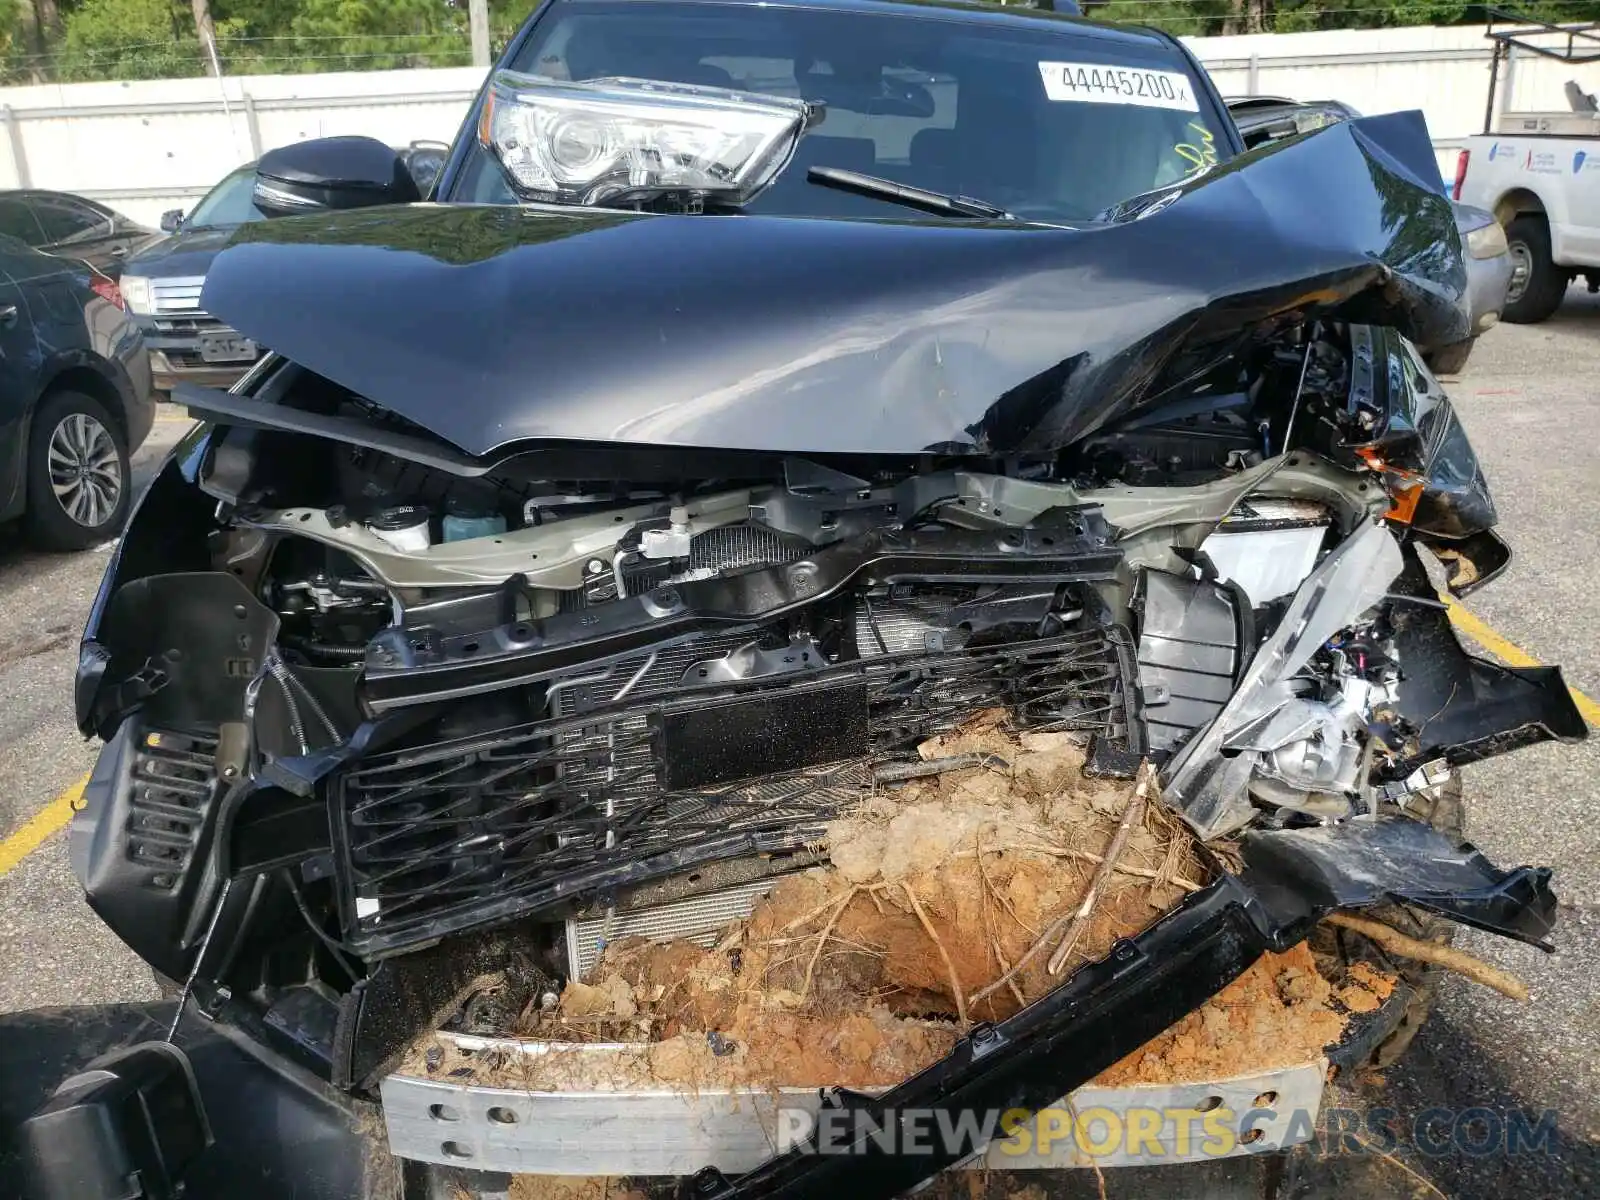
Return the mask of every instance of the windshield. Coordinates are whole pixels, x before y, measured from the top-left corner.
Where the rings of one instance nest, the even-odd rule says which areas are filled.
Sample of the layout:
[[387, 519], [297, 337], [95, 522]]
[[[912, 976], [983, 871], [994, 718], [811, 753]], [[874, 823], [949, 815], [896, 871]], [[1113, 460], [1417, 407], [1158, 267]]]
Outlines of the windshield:
[[261, 219], [265, 216], [251, 203], [256, 169], [252, 165], [238, 169], [227, 176], [206, 195], [184, 221], [184, 228], [227, 227]]
[[[1133, 196], [1179, 180], [1228, 153], [1212, 101], [1200, 92], [1188, 63], [1172, 45], [1146, 33], [1054, 20], [1004, 20], [930, 7], [924, 15], [656, 0], [555, 0], [511, 63], [510, 70], [566, 81], [622, 76], [725, 87], [821, 102], [826, 119], [804, 137], [790, 166], [745, 211], [798, 216], [904, 217], [904, 211], [880, 199], [808, 184], [806, 175], [813, 165], [840, 168], [942, 193], [976, 197], [1031, 221], [1084, 221]], [[496, 162], [474, 142], [448, 197], [461, 202], [511, 203], [515, 200]]]

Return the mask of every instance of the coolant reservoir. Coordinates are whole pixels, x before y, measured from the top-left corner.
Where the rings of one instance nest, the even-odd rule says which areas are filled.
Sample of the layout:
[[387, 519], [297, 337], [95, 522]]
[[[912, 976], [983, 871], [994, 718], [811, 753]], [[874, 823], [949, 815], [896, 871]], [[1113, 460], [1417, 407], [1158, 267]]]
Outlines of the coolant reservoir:
[[466, 540], [506, 532], [507, 524], [503, 514], [475, 509], [451, 501], [447, 503], [446, 514], [442, 521], [442, 538], [445, 543]]

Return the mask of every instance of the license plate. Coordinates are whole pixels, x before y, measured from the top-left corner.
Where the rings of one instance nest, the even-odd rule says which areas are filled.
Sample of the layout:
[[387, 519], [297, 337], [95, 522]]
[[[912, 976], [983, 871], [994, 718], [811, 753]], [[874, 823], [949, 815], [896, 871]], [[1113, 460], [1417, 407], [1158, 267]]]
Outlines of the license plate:
[[237, 335], [225, 334], [207, 334], [200, 337], [198, 345], [199, 354], [202, 360], [208, 362], [227, 362], [254, 361], [258, 353], [258, 348], [252, 340]]

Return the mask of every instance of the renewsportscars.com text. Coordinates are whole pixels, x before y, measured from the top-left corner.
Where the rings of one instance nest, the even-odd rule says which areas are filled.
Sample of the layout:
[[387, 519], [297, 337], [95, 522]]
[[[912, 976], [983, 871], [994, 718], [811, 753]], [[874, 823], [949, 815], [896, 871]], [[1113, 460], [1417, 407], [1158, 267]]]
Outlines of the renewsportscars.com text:
[[1048, 1107], [1035, 1113], [1022, 1109], [984, 1111], [904, 1108], [877, 1113], [863, 1109], [784, 1106], [778, 1110], [777, 1148], [819, 1154], [878, 1154], [968, 1156], [992, 1144], [990, 1162], [1008, 1157], [1112, 1159], [1145, 1162], [1215, 1157], [1313, 1142], [1329, 1153], [1389, 1153], [1400, 1147], [1432, 1156], [1460, 1153], [1476, 1156], [1550, 1153], [1558, 1119], [1554, 1111], [1430, 1108], [1406, 1119], [1397, 1110], [1324, 1108], [1319, 1115], [1307, 1110], [1158, 1108]]

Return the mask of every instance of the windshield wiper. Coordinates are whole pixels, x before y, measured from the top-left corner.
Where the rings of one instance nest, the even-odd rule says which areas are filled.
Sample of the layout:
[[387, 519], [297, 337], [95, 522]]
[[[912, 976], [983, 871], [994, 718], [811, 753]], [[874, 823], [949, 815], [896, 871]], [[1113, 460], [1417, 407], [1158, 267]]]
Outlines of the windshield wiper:
[[941, 216], [1011, 220], [1015, 218], [1003, 208], [975, 198], [946, 194], [840, 168], [824, 166], [811, 166], [806, 174], [808, 182], [881, 200]]

